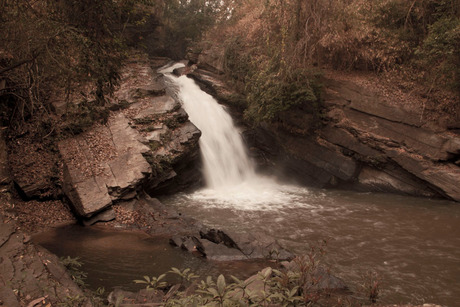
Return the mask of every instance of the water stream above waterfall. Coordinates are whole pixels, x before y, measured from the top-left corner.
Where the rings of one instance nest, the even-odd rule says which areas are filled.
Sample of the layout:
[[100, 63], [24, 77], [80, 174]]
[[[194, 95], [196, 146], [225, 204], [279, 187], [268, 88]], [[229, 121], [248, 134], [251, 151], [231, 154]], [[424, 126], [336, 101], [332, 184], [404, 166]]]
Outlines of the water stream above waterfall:
[[310, 244], [325, 240], [328, 244], [328, 253], [325, 260], [335, 274], [352, 284], [360, 284], [367, 271], [374, 270], [382, 277], [382, 303], [417, 303], [430, 302], [454, 306], [460, 296], [460, 206], [456, 203], [447, 201], [423, 199], [393, 195], [312, 189], [276, 183], [273, 179], [256, 176], [244, 150], [241, 139], [228, 114], [212, 97], [200, 90], [193, 80], [185, 76], [177, 77], [170, 75], [170, 80], [178, 89], [178, 95], [191, 120], [202, 132], [201, 146], [207, 187], [190, 194], [179, 194], [163, 200], [167, 204], [174, 206], [184, 214], [197, 218], [212, 227], [242, 232], [261, 231], [269, 234], [298, 254], [307, 253]]

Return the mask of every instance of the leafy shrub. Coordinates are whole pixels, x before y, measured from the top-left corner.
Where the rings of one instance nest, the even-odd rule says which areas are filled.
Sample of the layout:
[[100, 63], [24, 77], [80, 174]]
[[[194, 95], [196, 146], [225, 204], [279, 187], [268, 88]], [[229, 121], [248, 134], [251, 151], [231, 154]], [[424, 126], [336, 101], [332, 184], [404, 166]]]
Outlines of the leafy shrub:
[[84, 288], [86, 285], [85, 280], [87, 276], [87, 274], [81, 270], [82, 262], [81, 263], [78, 257], [72, 259], [69, 255], [68, 257], [64, 257], [60, 258], [61, 263], [62, 263], [67, 270], [67, 271], [70, 275], [73, 281], [80, 287]]
[[302, 104], [313, 103], [318, 101], [320, 97], [320, 87], [317, 81], [318, 75], [309, 75], [304, 71], [299, 71], [291, 72], [285, 78], [281, 77], [279, 73], [275, 71], [265, 70], [261, 70], [260, 72], [256, 72], [249, 80], [247, 88], [247, 93], [248, 107], [245, 113], [246, 117], [255, 123], [259, 123], [263, 121], [274, 121], [280, 113]]
[[417, 58], [419, 65], [429, 66], [434, 67], [435, 77], [438, 81], [446, 86], [460, 91], [460, 18], [451, 16], [441, 18], [428, 27], [428, 34], [423, 43], [416, 51]]
[[[167, 288], [161, 281], [166, 274], [152, 278], [145, 276], [143, 280], [135, 280], [136, 283], [146, 284], [148, 289], [152, 291], [167, 291], [161, 302], [162, 306], [283, 306], [361, 306], [366, 302], [365, 298], [353, 298], [347, 295], [331, 295], [331, 292], [317, 287], [321, 278], [316, 274], [319, 266], [318, 254], [313, 252], [308, 255], [294, 259], [293, 268], [288, 270], [279, 270], [268, 267], [246, 280], [242, 280], [232, 275], [230, 281], [220, 274], [216, 279], [210, 276], [198, 282], [195, 275], [188, 269], [181, 271], [174, 267], [169, 273], [181, 277], [181, 284]], [[375, 302], [378, 297], [378, 282], [373, 274], [371, 279], [362, 287], [366, 287], [366, 295], [370, 301]]]

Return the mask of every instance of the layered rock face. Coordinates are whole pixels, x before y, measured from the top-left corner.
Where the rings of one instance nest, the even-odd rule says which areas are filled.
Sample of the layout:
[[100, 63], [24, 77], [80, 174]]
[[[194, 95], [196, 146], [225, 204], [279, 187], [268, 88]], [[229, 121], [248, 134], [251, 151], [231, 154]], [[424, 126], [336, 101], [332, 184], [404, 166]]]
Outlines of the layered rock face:
[[[281, 170], [287, 177], [303, 184], [320, 187], [335, 187], [352, 189], [360, 191], [390, 192], [429, 197], [443, 197], [460, 202], [460, 136], [458, 132], [424, 120], [422, 107], [406, 106], [402, 103], [393, 101], [381, 93], [355, 81], [331, 77], [327, 75], [324, 79], [325, 90], [323, 94], [324, 106], [322, 117], [315, 125], [311, 114], [302, 106], [281, 114], [277, 123], [265, 123], [256, 129], [246, 128], [245, 136], [255, 159], [264, 167]], [[194, 72], [194, 78], [200, 82], [203, 89], [214, 95], [224, 103], [230, 102], [234, 94], [222, 81], [220, 75], [213, 72], [199, 69]], [[200, 67], [206, 67], [211, 64], [205, 63]]]
[[351, 186], [361, 190], [390, 191], [425, 196], [435, 196], [439, 194], [444, 197], [460, 201], [460, 135], [452, 130], [440, 128], [433, 124], [427, 125], [423, 118], [423, 110], [415, 108], [405, 109], [374, 92], [358, 86], [352, 82], [347, 81], [327, 80], [327, 89], [325, 95], [326, 106], [329, 111], [327, 115], [328, 123], [319, 132], [319, 141], [323, 140], [332, 145], [336, 151], [352, 159], [357, 165], [356, 173], [352, 178]]
[[[89, 218], [109, 207], [116, 202], [137, 198], [139, 192], [144, 190], [151, 194], [168, 192], [200, 183], [198, 138], [202, 134], [189, 120], [180, 103], [167, 94], [161, 76], [156, 74], [149, 65], [158, 66], [166, 59], [159, 59], [156, 64], [145, 59], [132, 62], [126, 66], [120, 87], [113, 99], [114, 106], [125, 106], [126, 108], [112, 113], [106, 124], [98, 124], [88, 131], [75, 137], [64, 140], [59, 143], [59, 149], [64, 161], [64, 193], [69, 199], [79, 216]], [[109, 220], [114, 218], [113, 212], [99, 216], [99, 220]]]
[[295, 165], [296, 170], [307, 174], [310, 178], [301, 177], [310, 183], [314, 182], [321, 186], [340, 186], [365, 191], [395, 192], [428, 197], [440, 196], [460, 201], [460, 136], [452, 131], [442, 129], [436, 130], [424, 126], [420, 120], [420, 114], [413, 110], [405, 110], [393, 104], [376, 93], [348, 81], [326, 80], [325, 106], [327, 111], [321, 128], [317, 130], [314, 136], [301, 136], [283, 131], [272, 131], [279, 142], [283, 142], [290, 163]]

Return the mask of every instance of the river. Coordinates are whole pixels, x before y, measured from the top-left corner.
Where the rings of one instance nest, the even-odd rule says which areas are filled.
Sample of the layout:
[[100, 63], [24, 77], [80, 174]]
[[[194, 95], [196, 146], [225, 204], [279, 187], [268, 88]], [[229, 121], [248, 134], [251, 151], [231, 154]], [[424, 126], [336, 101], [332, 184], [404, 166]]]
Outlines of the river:
[[169, 79], [191, 120], [203, 132], [200, 140], [207, 188], [191, 194], [180, 194], [163, 201], [184, 213], [213, 227], [243, 232], [265, 232], [277, 239], [281, 244], [299, 254], [306, 254], [312, 245], [327, 241], [328, 251], [324, 260], [338, 276], [349, 282], [351, 286], [361, 284], [368, 271], [376, 271], [381, 278], [381, 303], [422, 303], [429, 302], [455, 306], [460, 295], [460, 206], [453, 202], [391, 195], [315, 189], [282, 184], [273, 179], [257, 175], [252, 164], [248, 159], [238, 131], [224, 107], [220, 105], [209, 95], [203, 92], [193, 80], [185, 76], [177, 77], [169, 75]]
[[[435, 200], [393, 195], [307, 188], [279, 183], [274, 179], [257, 175], [251, 162], [247, 157], [245, 148], [237, 129], [223, 107], [207, 94], [201, 91], [194, 81], [184, 76], [176, 77], [168, 73], [181, 65], [176, 65], [162, 70], [168, 76], [170, 84], [189, 115], [191, 120], [202, 132], [200, 143], [204, 166], [203, 171], [207, 185], [204, 189], [188, 194], [181, 193], [161, 199], [166, 204], [174, 207], [182, 214], [193, 217], [212, 227], [240, 232], [264, 232], [275, 238], [284, 246], [299, 255], [307, 253], [311, 247], [326, 242], [328, 250], [321, 262], [329, 267], [332, 273], [342, 278], [357, 293], [368, 271], [375, 271], [381, 279], [380, 303], [433, 303], [457, 307], [460, 296], [460, 204], [444, 200]], [[181, 253], [168, 246], [165, 240], [153, 241], [138, 234], [117, 234], [77, 228], [77, 230], [61, 230], [35, 239], [59, 255], [79, 256], [89, 263], [86, 267], [92, 283], [110, 288], [118, 283], [127, 287], [131, 280], [146, 274], [159, 275], [173, 266], [190, 267], [206, 275], [210, 272], [203, 261]], [[226, 266], [218, 266], [213, 269], [213, 274]], [[74, 242], [86, 242], [82, 246]]]

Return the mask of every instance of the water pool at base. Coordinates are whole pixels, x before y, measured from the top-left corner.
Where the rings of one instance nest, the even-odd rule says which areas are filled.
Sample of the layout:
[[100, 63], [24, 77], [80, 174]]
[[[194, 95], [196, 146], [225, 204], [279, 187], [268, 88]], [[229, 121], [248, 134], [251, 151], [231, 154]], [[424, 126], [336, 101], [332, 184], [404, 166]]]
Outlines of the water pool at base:
[[173, 206], [182, 213], [196, 218], [208, 226], [240, 232], [264, 232], [275, 238], [284, 246], [299, 254], [307, 253], [310, 245], [325, 240], [327, 244], [327, 253], [323, 262], [329, 266], [334, 274], [342, 278], [354, 289], [363, 281], [363, 277], [370, 270], [376, 271], [381, 277], [380, 303], [434, 303], [449, 306], [458, 306], [460, 298], [460, 207], [458, 203], [440, 200], [433, 200], [385, 194], [362, 193], [301, 188], [292, 186], [258, 183], [261, 185], [251, 188], [252, 184], [243, 184], [226, 191], [203, 190], [192, 194], [180, 194], [162, 201], [166, 204]]
[[[102, 287], [106, 290], [107, 294], [115, 288], [121, 288], [125, 290], [137, 291], [145, 287], [145, 285], [135, 284], [133, 280], [142, 279], [144, 275], [153, 276], [158, 276], [169, 271], [173, 266], [183, 270], [189, 267], [204, 280], [207, 276], [217, 277], [219, 273], [236, 275], [241, 278], [247, 278], [253, 273], [263, 268], [267, 264], [260, 261], [244, 261], [236, 263], [225, 262], [219, 263], [213, 263], [197, 257], [170, 245], [167, 237], [151, 237], [142, 232], [134, 231], [113, 230], [102, 227], [85, 227], [74, 225], [47, 231], [33, 236], [33, 241], [60, 257], [78, 257], [82, 265], [81, 270], [87, 274], [85, 282], [90, 289], [95, 290]], [[173, 274], [168, 274], [166, 280], [171, 283], [179, 282]]]

